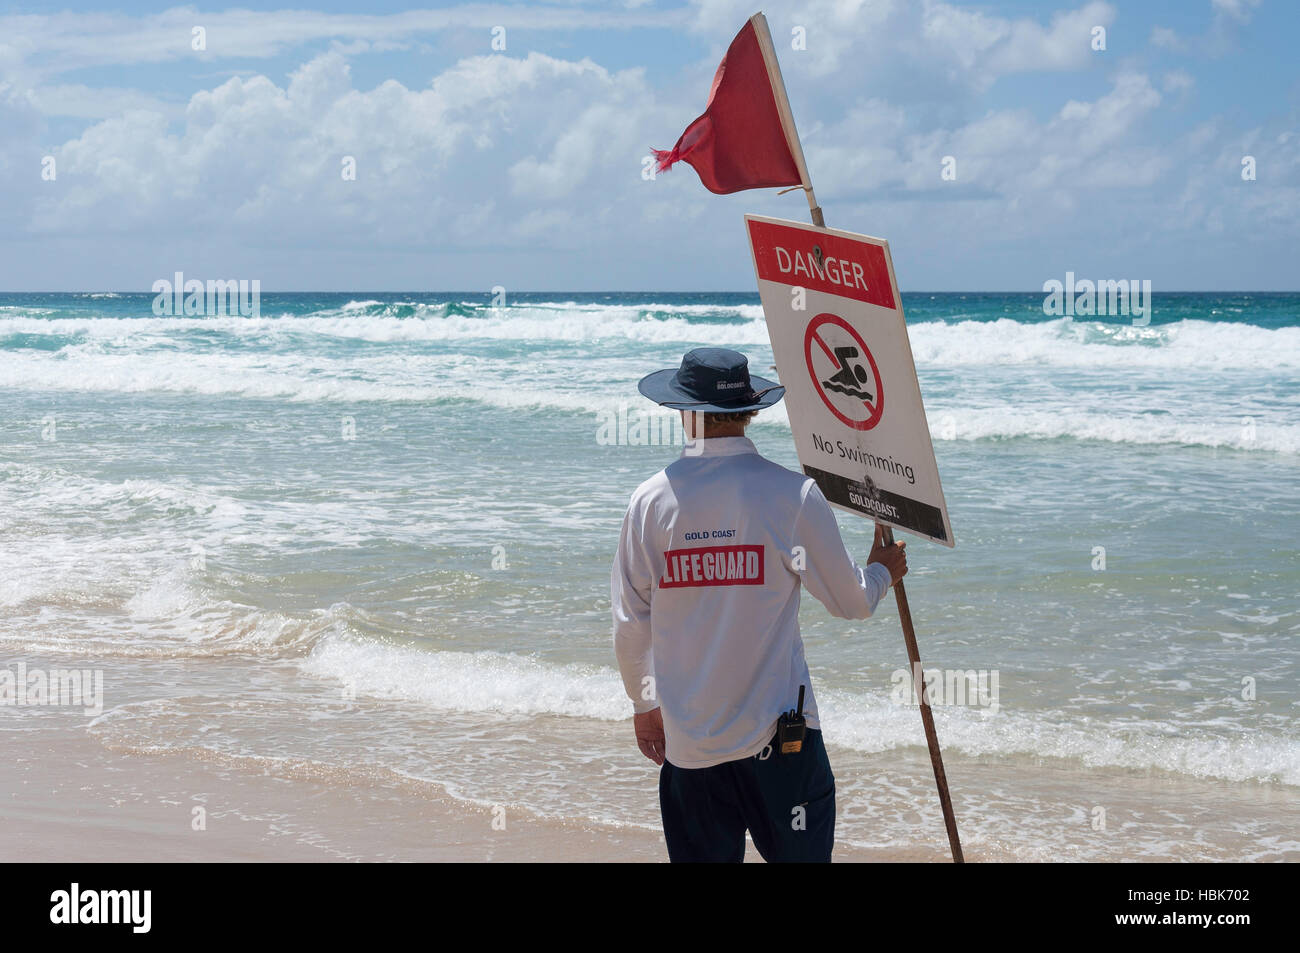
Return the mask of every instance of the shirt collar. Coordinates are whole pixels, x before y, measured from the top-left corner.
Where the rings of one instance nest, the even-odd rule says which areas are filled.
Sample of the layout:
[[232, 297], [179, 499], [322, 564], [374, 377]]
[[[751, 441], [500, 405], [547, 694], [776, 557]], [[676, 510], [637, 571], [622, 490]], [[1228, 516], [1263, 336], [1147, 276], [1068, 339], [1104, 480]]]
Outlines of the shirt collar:
[[688, 440], [682, 452], [681, 457], [698, 457], [735, 455], [749, 453], [757, 453], [757, 448], [749, 438], [741, 436], [730, 436], [728, 437], [698, 438], [693, 440]]

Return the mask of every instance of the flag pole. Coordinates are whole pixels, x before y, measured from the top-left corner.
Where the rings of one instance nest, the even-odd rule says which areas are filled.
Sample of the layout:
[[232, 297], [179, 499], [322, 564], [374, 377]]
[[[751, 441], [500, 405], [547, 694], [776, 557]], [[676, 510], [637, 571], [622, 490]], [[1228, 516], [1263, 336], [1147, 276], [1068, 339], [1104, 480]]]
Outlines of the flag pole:
[[817, 203], [787, 95], [781, 71], [767, 22], [763, 13], [758, 12], [751, 19], [764, 61], [783, 130], [796, 165], [809, 206], [813, 224], [819, 227], [825, 227], [822, 211]]
[[[903, 581], [901, 579], [893, 586], [914, 684], [917, 688], [918, 700], [935, 779], [954, 863], [963, 863], [964, 859], [931, 708], [926, 699], [924, 674]], [[886, 525], [881, 527], [883, 543], [887, 546], [894, 544], [892, 528]]]
[[[901, 580], [893, 586], [914, 686], [919, 686], [918, 697], [920, 711], [954, 863], [963, 863], [964, 859], [931, 708], [925, 697], [923, 670], [909, 606], [904, 586]], [[802, 182], [813, 224], [821, 229], [826, 227], [822, 211], [817, 203], [771, 36], [765, 16], [760, 12], [751, 17], [764, 61], [783, 129]], [[894, 544], [892, 527], [878, 524], [882, 532], [882, 540], [886, 546]]]

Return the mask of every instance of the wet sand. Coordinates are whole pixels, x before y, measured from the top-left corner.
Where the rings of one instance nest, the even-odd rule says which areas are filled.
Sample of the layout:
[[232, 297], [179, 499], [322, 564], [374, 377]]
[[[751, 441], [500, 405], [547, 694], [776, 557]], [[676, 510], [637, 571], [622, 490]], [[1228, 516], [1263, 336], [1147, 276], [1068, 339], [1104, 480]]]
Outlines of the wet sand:
[[[540, 818], [509, 806], [502, 812], [446, 796], [430, 796], [428, 785], [405, 784], [360, 773], [341, 784], [334, 770], [328, 782], [313, 778], [311, 764], [288, 765], [273, 774], [220, 760], [180, 754], [129, 754], [112, 750], [73, 727], [11, 735], [10, 755], [0, 767], [0, 855], [11, 860], [54, 862], [241, 861], [552, 862], [664, 862], [667, 858], [660, 832]], [[840, 848], [835, 854], [838, 861], [935, 860], [926, 853]], [[747, 861], [762, 861], [749, 845]]]

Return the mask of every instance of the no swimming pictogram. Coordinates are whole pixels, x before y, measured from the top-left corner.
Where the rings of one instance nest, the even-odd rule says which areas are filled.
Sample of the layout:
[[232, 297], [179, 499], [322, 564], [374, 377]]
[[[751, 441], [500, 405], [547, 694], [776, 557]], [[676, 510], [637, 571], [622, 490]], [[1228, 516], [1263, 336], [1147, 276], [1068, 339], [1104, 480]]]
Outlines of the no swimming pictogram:
[[809, 322], [803, 338], [806, 366], [818, 395], [835, 417], [848, 426], [859, 431], [870, 430], [878, 424], [883, 413], [884, 397], [880, 372], [873, 355], [860, 335], [843, 317], [826, 312], [817, 315]]

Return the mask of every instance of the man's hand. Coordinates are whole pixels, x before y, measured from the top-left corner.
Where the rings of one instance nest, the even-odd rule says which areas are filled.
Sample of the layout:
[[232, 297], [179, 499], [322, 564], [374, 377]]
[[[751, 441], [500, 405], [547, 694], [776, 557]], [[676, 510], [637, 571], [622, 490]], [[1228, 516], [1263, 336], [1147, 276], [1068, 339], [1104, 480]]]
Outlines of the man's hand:
[[908, 571], [905, 549], [906, 543], [902, 541], [896, 541], [887, 547], [883, 542], [883, 527], [877, 523], [873, 547], [867, 564], [880, 563], [891, 573], [891, 586], [898, 583]]
[[664, 764], [666, 749], [662, 713], [658, 707], [648, 712], [634, 715], [634, 729], [637, 742], [642, 753], [657, 765]]

